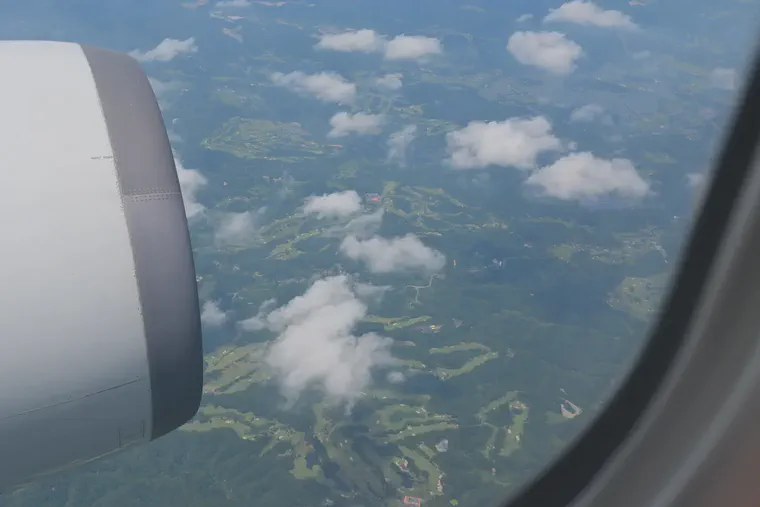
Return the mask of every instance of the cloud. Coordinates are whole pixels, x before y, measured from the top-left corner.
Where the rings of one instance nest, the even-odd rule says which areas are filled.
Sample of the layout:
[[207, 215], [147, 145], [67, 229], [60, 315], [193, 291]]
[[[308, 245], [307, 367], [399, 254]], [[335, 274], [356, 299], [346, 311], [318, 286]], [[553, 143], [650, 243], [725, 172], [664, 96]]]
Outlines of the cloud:
[[514, 33], [508, 40], [507, 49], [517, 61], [523, 64], [536, 67], [558, 75], [566, 75], [572, 73], [577, 68], [575, 61], [583, 55], [582, 47], [559, 32], [544, 32], [520, 31]]
[[527, 13], [518, 17], [516, 20], [517, 23], [522, 23], [529, 20], [533, 18], [533, 14]]
[[393, 287], [389, 286], [377, 286], [369, 284], [356, 283], [354, 286], [354, 290], [358, 297], [364, 301], [370, 301], [376, 304], [381, 303], [385, 295]]
[[311, 196], [306, 199], [304, 209], [304, 213], [308, 215], [316, 215], [321, 219], [330, 219], [345, 218], [361, 210], [361, 199], [357, 192], [353, 190], [348, 190], [319, 196]]
[[591, 122], [595, 120], [599, 120], [603, 123], [607, 124], [611, 123], [611, 118], [605, 113], [605, 109], [599, 104], [587, 104], [572, 111], [570, 115], [570, 122], [576, 123]]
[[388, 42], [385, 48], [384, 58], [387, 60], [417, 60], [430, 55], [441, 54], [443, 50], [439, 39], [422, 36], [411, 36], [401, 35], [394, 38]]
[[389, 383], [396, 384], [403, 383], [405, 380], [405, 376], [402, 372], [398, 371], [392, 371], [387, 374], [386, 378]]
[[697, 188], [701, 187], [704, 183], [706, 176], [704, 173], [690, 173], [686, 175], [687, 179], [688, 186], [692, 188]]
[[264, 301], [259, 307], [256, 315], [247, 319], [238, 322], [238, 327], [244, 331], [253, 332], [262, 330], [267, 328], [266, 317], [276, 304], [276, 300], [272, 298]]
[[227, 320], [227, 313], [221, 310], [218, 305], [218, 302], [214, 301], [206, 301], [203, 305], [201, 315], [201, 321], [208, 326], [213, 327], [218, 327], [224, 324]]
[[178, 90], [180, 88], [180, 84], [177, 82], [166, 82], [159, 80], [155, 78], [149, 78], [150, 84], [157, 98], [161, 99], [160, 98], [170, 92]]
[[375, 212], [368, 214], [359, 216], [349, 221], [340, 231], [342, 236], [353, 236], [359, 239], [363, 239], [370, 238], [378, 232], [382, 224], [382, 220], [384, 215], [384, 209], [379, 207]]
[[384, 123], [384, 116], [364, 113], [359, 113], [353, 114], [345, 112], [338, 112], [330, 120], [330, 124], [332, 128], [327, 135], [330, 137], [343, 137], [353, 133], [361, 135], [376, 134], [380, 132]]
[[716, 68], [711, 71], [709, 78], [712, 85], [717, 88], [728, 91], [735, 91], [738, 87], [738, 77], [735, 69], [727, 68]]
[[403, 87], [403, 83], [401, 78], [402, 74], [387, 74], [384, 76], [376, 79], [375, 82], [376, 86], [382, 89], [388, 90], [395, 91]]
[[417, 125], [408, 125], [399, 131], [392, 133], [387, 142], [388, 152], [387, 157], [387, 161], [391, 163], [396, 163], [402, 167], [406, 165], [406, 157], [409, 144], [415, 139], [417, 131]]
[[149, 81], [157, 101], [162, 110], [166, 110], [171, 106], [174, 93], [175, 92], [181, 89], [181, 83], [174, 81], [167, 82], [148, 77]]
[[222, 217], [215, 231], [214, 239], [216, 246], [234, 245], [238, 245], [246, 242], [256, 235], [258, 219], [264, 208], [257, 212], [253, 211], [249, 211], [238, 213], [225, 213]]
[[343, 52], [355, 52], [372, 53], [381, 51], [385, 48], [386, 40], [374, 30], [366, 29], [361, 30], [354, 30], [336, 34], [325, 34], [320, 36], [320, 40], [315, 46], [316, 49]]
[[129, 55], [141, 62], [150, 62], [154, 61], [163, 62], [171, 61], [176, 57], [185, 54], [197, 53], [198, 47], [195, 43], [195, 38], [191, 37], [185, 40], [181, 40], [166, 38], [154, 48], [145, 52], [134, 50], [129, 53]]
[[226, 0], [215, 3], [215, 7], [222, 8], [241, 8], [248, 7], [252, 5], [250, 0]]
[[634, 23], [630, 16], [619, 11], [615, 10], [606, 10], [589, 1], [583, 0], [573, 0], [563, 4], [559, 8], [550, 10], [549, 14], [544, 18], [544, 22], [564, 22], [577, 24], [587, 26], [594, 26], [604, 28], [616, 28], [626, 30], [639, 30], [638, 24]]
[[332, 72], [325, 72], [309, 75], [299, 71], [295, 71], [288, 74], [277, 72], [271, 75], [272, 81], [277, 85], [285, 87], [301, 95], [312, 96], [324, 102], [329, 102], [341, 104], [352, 104], [355, 100], [357, 91], [355, 84], [349, 82], [339, 74]]
[[195, 217], [203, 213], [206, 208], [197, 201], [197, 192], [209, 182], [198, 170], [184, 168], [180, 160], [175, 157], [174, 160], [181, 189], [186, 213], [188, 219]]
[[352, 260], [364, 262], [372, 273], [380, 273], [403, 272], [419, 270], [425, 272], [435, 272], [441, 270], [445, 265], [445, 256], [441, 253], [424, 245], [417, 237], [411, 234], [400, 237], [388, 239], [379, 237], [375, 237], [365, 240], [361, 240], [353, 236], [348, 236], [341, 243], [339, 251]]
[[648, 50], [644, 50], [633, 53], [632, 56], [635, 60], [642, 60], [650, 58], [652, 56], [652, 52]]
[[342, 275], [318, 280], [301, 296], [296, 297], [285, 305], [260, 318], [261, 326], [279, 334], [265, 355], [265, 360], [272, 370], [288, 402], [294, 403], [302, 393], [312, 390], [323, 391], [329, 401], [352, 404], [372, 382], [372, 372], [375, 368], [396, 363], [389, 351], [393, 340], [373, 333], [356, 336], [353, 330], [367, 314], [368, 305], [361, 291], [357, 291], [349, 277]]
[[624, 198], [641, 198], [649, 193], [650, 186], [638, 173], [630, 160], [617, 158], [609, 160], [595, 157], [590, 151], [571, 154], [561, 158], [552, 164], [542, 168], [535, 172], [526, 180], [526, 184], [538, 189], [543, 195], [564, 200], [593, 200], [599, 197], [614, 194]]
[[315, 45], [315, 49], [345, 52], [382, 53], [385, 60], [420, 60], [430, 55], [443, 53], [443, 49], [438, 39], [424, 36], [417, 36], [399, 35], [389, 40], [386, 36], [369, 29], [347, 31], [342, 33], [320, 35], [320, 41]]
[[530, 169], [536, 166], [537, 156], [544, 152], [562, 150], [562, 143], [553, 133], [551, 124], [543, 115], [530, 118], [511, 118], [501, 122], [471, 122], [464, 128], [447, 134], [447, 149], [450, 155], [449, 162], [455, 169], [481, 169], [491, 165], [510, 166], [520, 169]]

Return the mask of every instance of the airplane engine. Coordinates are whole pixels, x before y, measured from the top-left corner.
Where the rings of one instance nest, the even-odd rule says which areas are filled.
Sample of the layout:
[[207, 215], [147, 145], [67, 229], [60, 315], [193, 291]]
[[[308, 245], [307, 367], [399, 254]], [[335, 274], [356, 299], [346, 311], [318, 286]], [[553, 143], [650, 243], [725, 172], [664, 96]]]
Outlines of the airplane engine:
[[188, 421], [198, 410], [202, 389], [203, 366], [199, 303], [188, 227], [173, 156], [155, 94], [136, 60], [126, 55], [86, 45], [40, 41], [0, 42], [0, 249], [0, 492], [37, 478], [163, 436]]

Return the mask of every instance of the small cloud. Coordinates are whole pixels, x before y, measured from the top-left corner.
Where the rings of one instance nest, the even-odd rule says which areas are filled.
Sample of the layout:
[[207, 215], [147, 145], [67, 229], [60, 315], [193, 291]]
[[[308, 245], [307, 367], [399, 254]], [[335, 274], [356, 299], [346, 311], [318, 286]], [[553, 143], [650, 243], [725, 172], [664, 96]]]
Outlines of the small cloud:
[[316, 49], [343, 52], [355, 52], [372, 53], [381, 51], [385, 48], [386, 40], [374, 30], [366, 29], [361, 30], [354, 30], [336, 34], [325, 34], [320, 36], [320, 40], [315, 46]]
[[550, 10], [549, 14], [544, 18], [544, 22], [564, 22], [577, 24], [587, 26], [594, 26], [604, 28], [616, 28], [626, 30], [639, 30], [638, 24], [634, 23], [630, 16], [619, 11], [615, 10], [606, 10], [589, 1], [583, 0], [573, 0], [563, 4], [559, 8]]
[[198, 52], [198, 47], [195, 43], [195, 38], [191, 37], [185, 40], [181, 40], [166, 38], [154, 48], [145, 52], [134, 50], [129, 53], [129, 55], [141, 62], [165, 62], [170, 61], [179, 56]]
[[707, 174], [703, 173], [691, 173], [686, 175], [687, 185], [692, 192], [692, 194], [698, 201], [702, 201], [704, 199], [709, 188]]
[[706, 179], [706, 175], [702, 173], [691, 173], [686, 175], [687, 181], [688, 186], [692, 188], [700, 188], [704, 183]]
[[389, 286], [377, 286], [369, 284], [357, 283], [354, 286], [354, 290], [361, 299], [365, 301], [371, 301], [376, 304], [380, 304], [388, 291], [393, 288]]
[[155, 95], [159, 98], [170, 92], [178, 90], [180, 87], [179, 83], [175, 82], [166, 82], [159, 80], [155, 78], [148, 78]]
[[386, 378], [389, 383], [395, 384], [399, 384], [404, 382], [405, 380], [405, 376], [402, 372], [398, 371], [392, 371], [387, 374]]
[[276, 304], [276, 300], [272, 298], [265, 301], [259, 306], [258, 311], [256, 315], [247, 319], [238, 322], [237, 324], [240, 329], [244, 331], [251, 332], [263, 330], [267, 327], [266, 317], [275, 306]]
[[153, 78], [149, 77], [149, 81], [157, 101], [162, 110], [167, 110], [171, 104], [174, 92], [178, 91], [181, 87], [180, 83], [173, 81], [166, 82]]
[[522, 23], [527, 21], [533, 18], [533, 14], [527, 13], [518, 17], [516, 20], [517, 23]]
[[217, 301], [206, 301], [203, 305], [201, 315], [201, 322], [210, 327], [221, 327], [227, 320], [227, 313], [220, 309]]
[[380, 133], [384, 124], [384, 116], [364, 113], [357, 113], [353, 114], [345, 112], [338, 112], [330, 120], [331, 129], [327, 135], [333, 138], [346, 136], [352, 133], [360, 135], [376, 134]]
[[230, 245], [241, 245], [252, 239], [256, 234], [258, 221], [260, 214], [264, 209], [257, 212], [249, 211], [238, 213], [224, 213], [215, 231], [214, 240], [216, 245], [220, 247]]
[[215, 7], [220, 8], [243, 8], [252, 6], [250, 0], [226, 0], [215, 3]]
[[288, 74], [278, 72], [271, 74], [271, 79], [276, 85], [281, 86], [301, 95], [312, 96], [324, 102], [329, 102], [341, 104], [352, 104], [355, 100], [357, 91], [355, 83], [350, 83], [341, 75], [331, 72], [325, 72], [309, 75], [299, 71], [295, 71]]
[[406, 165], [407, 152], [410, 144], [416, 137], [417, 129], [417, 125], [408, 125], [402, 129], [391, 134], [387, 142], [388, 151], [387, 156], [387, 161], [390, 163], [395, 163], [403, 167]]
[[731, 91], [736, 91], [738, 88], [738, 77], [735, 69], [727, 68], [714, 68], [710, 74], [710, 81], [713, 86], [722, 90]]
[[315, 45], [315, 49], [345, 52], [382, 53], [385, 60], [420, 60], [430, 55], [442, 53], [443, 49], [439, 40], [431, 37], [402, 35], [396, 36], [389, 40], [386, 36], [369, 29], [347, 31], [342, 33], [321, 35], [319, 42]]
[[575, 123], [587, 123], [589, 122], [598, 121], [606, 125], [612, 124], [612, 119], [609, 115], [605, 113], [605, 109], [599, 104], [587, 104], [572, 111], [570, 115], [570, 122]]
[[648, 50], [644, 50], [633, 53], [632, 56], [635, 60], [642, 60], [650, 58], [652, 56], [652, 52]]
[[389, 60], [418, 60], [428, 56], [442, 53], [443, 49], [439, 40], [435, 38], [420, 36], [412, 36], [400, 35], [390, 40], [385, 47], [384, 59]]
[[354, 334], [354, 329], [368, 313], [368, 302], [347, 276], [342, 275], [318, 280], [301, 296], [259, 318], [262, 327], [279, 334], [267, 351], [265, 358], [289, 403], [293, 403], [305, 392], [313, 390], [322, 391], [330, 402], [352, 404], [371, 385], [373, 369], [391, 365], [396, 363], [390, 352], [392, 340], [373, 333], [358, 336]]
[[567, 75], [573, 72], [577, 67], [576, 62], [583, 54], [582, 47], [559, 32], [544, 32], [520, 31], [513, 34], [509, 39], [507, 49], [517, 61], [525, 65], [536, 67], [557, 75]]
[[402, 74], [387, 74], [384, 76], [376, 79], [375, 83], [377, 87], [382, 89], [394, 91], [399, 90], [403, 85], [402, 79]]
[[346, 218], [356, 213], [361, 210], [361, 198], [353, 189], [319, 196], [311, 196], [306, 199], [304, 209], [304, 213], [308, 215], [315, 215], [321, 219], [333, 219]]
[[197, 201], [197, 192], [209, 182], [198, 170], [184, 168], [180, 160], [175, 157], [174, 160], [180, 185], [186, 213], [188, 219], [201, 215], [205, 211], [205, 207]]
[[340, 250], [344, 255], [353, 260], [364, 262], [372, 273], [383, 273], [417, 271], [433, 273], [441, 270], [445, 265], [445, 256], [441, 253], [424, 245], [414, 234], [408, 234], [402, 237], [388, 239], [379, 237], [375, 237], [365, 240], [361, 240], [353, 236], [348, 236], [341, 242]]
[[511, 118], [501, 122], [470, 122], [467, 127], [447, 134], [447, 149], [450, 155], [449, 162], [455, 169], [482, 169], [491, 165], [510, 166], [520, 169], [531, 169], [535, 167], [538, 155], [544, 152], [563, 150], [562, 142], [552, 133], [552, 125], [545, 117], [537, 116], [530, 118]]
[[167, 135], [169, 139], [170, 143], [174, 144], [183, 142], [183, 140], [180, 135], [173, 130], [171, 129], [167, 129]]
[[384, 215], [384, 209], [379, 207], [376, 211], [370, 214], [362, 215], [352, 219], [344, 226], [340, 232], [340, 235], [344, 236], [353, 236], [360, 239], [364, 239], [372, 237], [379, 231], [382, 224], [382, 220]]
[[598, 158], [589, 152], [572, 153], [537, 171], [526, 180], [526, 184], [538, 189], [542, 195], [565, 200], [593, 200], [600, 197], [614, 194], [624, 198], [642, 198], [650, 192], [650, 185], [638, 173], [630, 160], [617, 158], [609, 160]]

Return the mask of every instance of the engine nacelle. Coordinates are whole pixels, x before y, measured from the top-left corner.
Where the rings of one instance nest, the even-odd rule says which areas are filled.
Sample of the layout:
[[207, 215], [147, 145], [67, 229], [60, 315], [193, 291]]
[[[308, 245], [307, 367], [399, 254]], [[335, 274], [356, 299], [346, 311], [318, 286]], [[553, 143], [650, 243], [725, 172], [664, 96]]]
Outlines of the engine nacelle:
[[37, 477], [163, 436], [189, 420], [198, 410], [202, 389], [203, 367], [199, 303], [187, 221], [171, 148], [153, 90], [138, 63], [128, 55], [78, 44], [37, 41], [0, 42], [0, 264], [0, 491], [31, 481]]

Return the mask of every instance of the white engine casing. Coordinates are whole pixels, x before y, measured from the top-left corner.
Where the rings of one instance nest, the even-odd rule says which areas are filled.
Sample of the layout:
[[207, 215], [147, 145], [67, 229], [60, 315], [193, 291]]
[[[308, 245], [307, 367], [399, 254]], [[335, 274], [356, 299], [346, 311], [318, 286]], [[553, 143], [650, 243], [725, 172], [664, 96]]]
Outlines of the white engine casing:
[[45, 474], [97, 458], [169, 433], [196, 413], [202, 392], [203, 365], [199, 306], [188, 226], [172, 153], [160, 111], [150, 83], [137, 62], [125, 54], [79, 44], [38, 41], [0, 42], [0, 254], [0, 491], [23, 484]]

